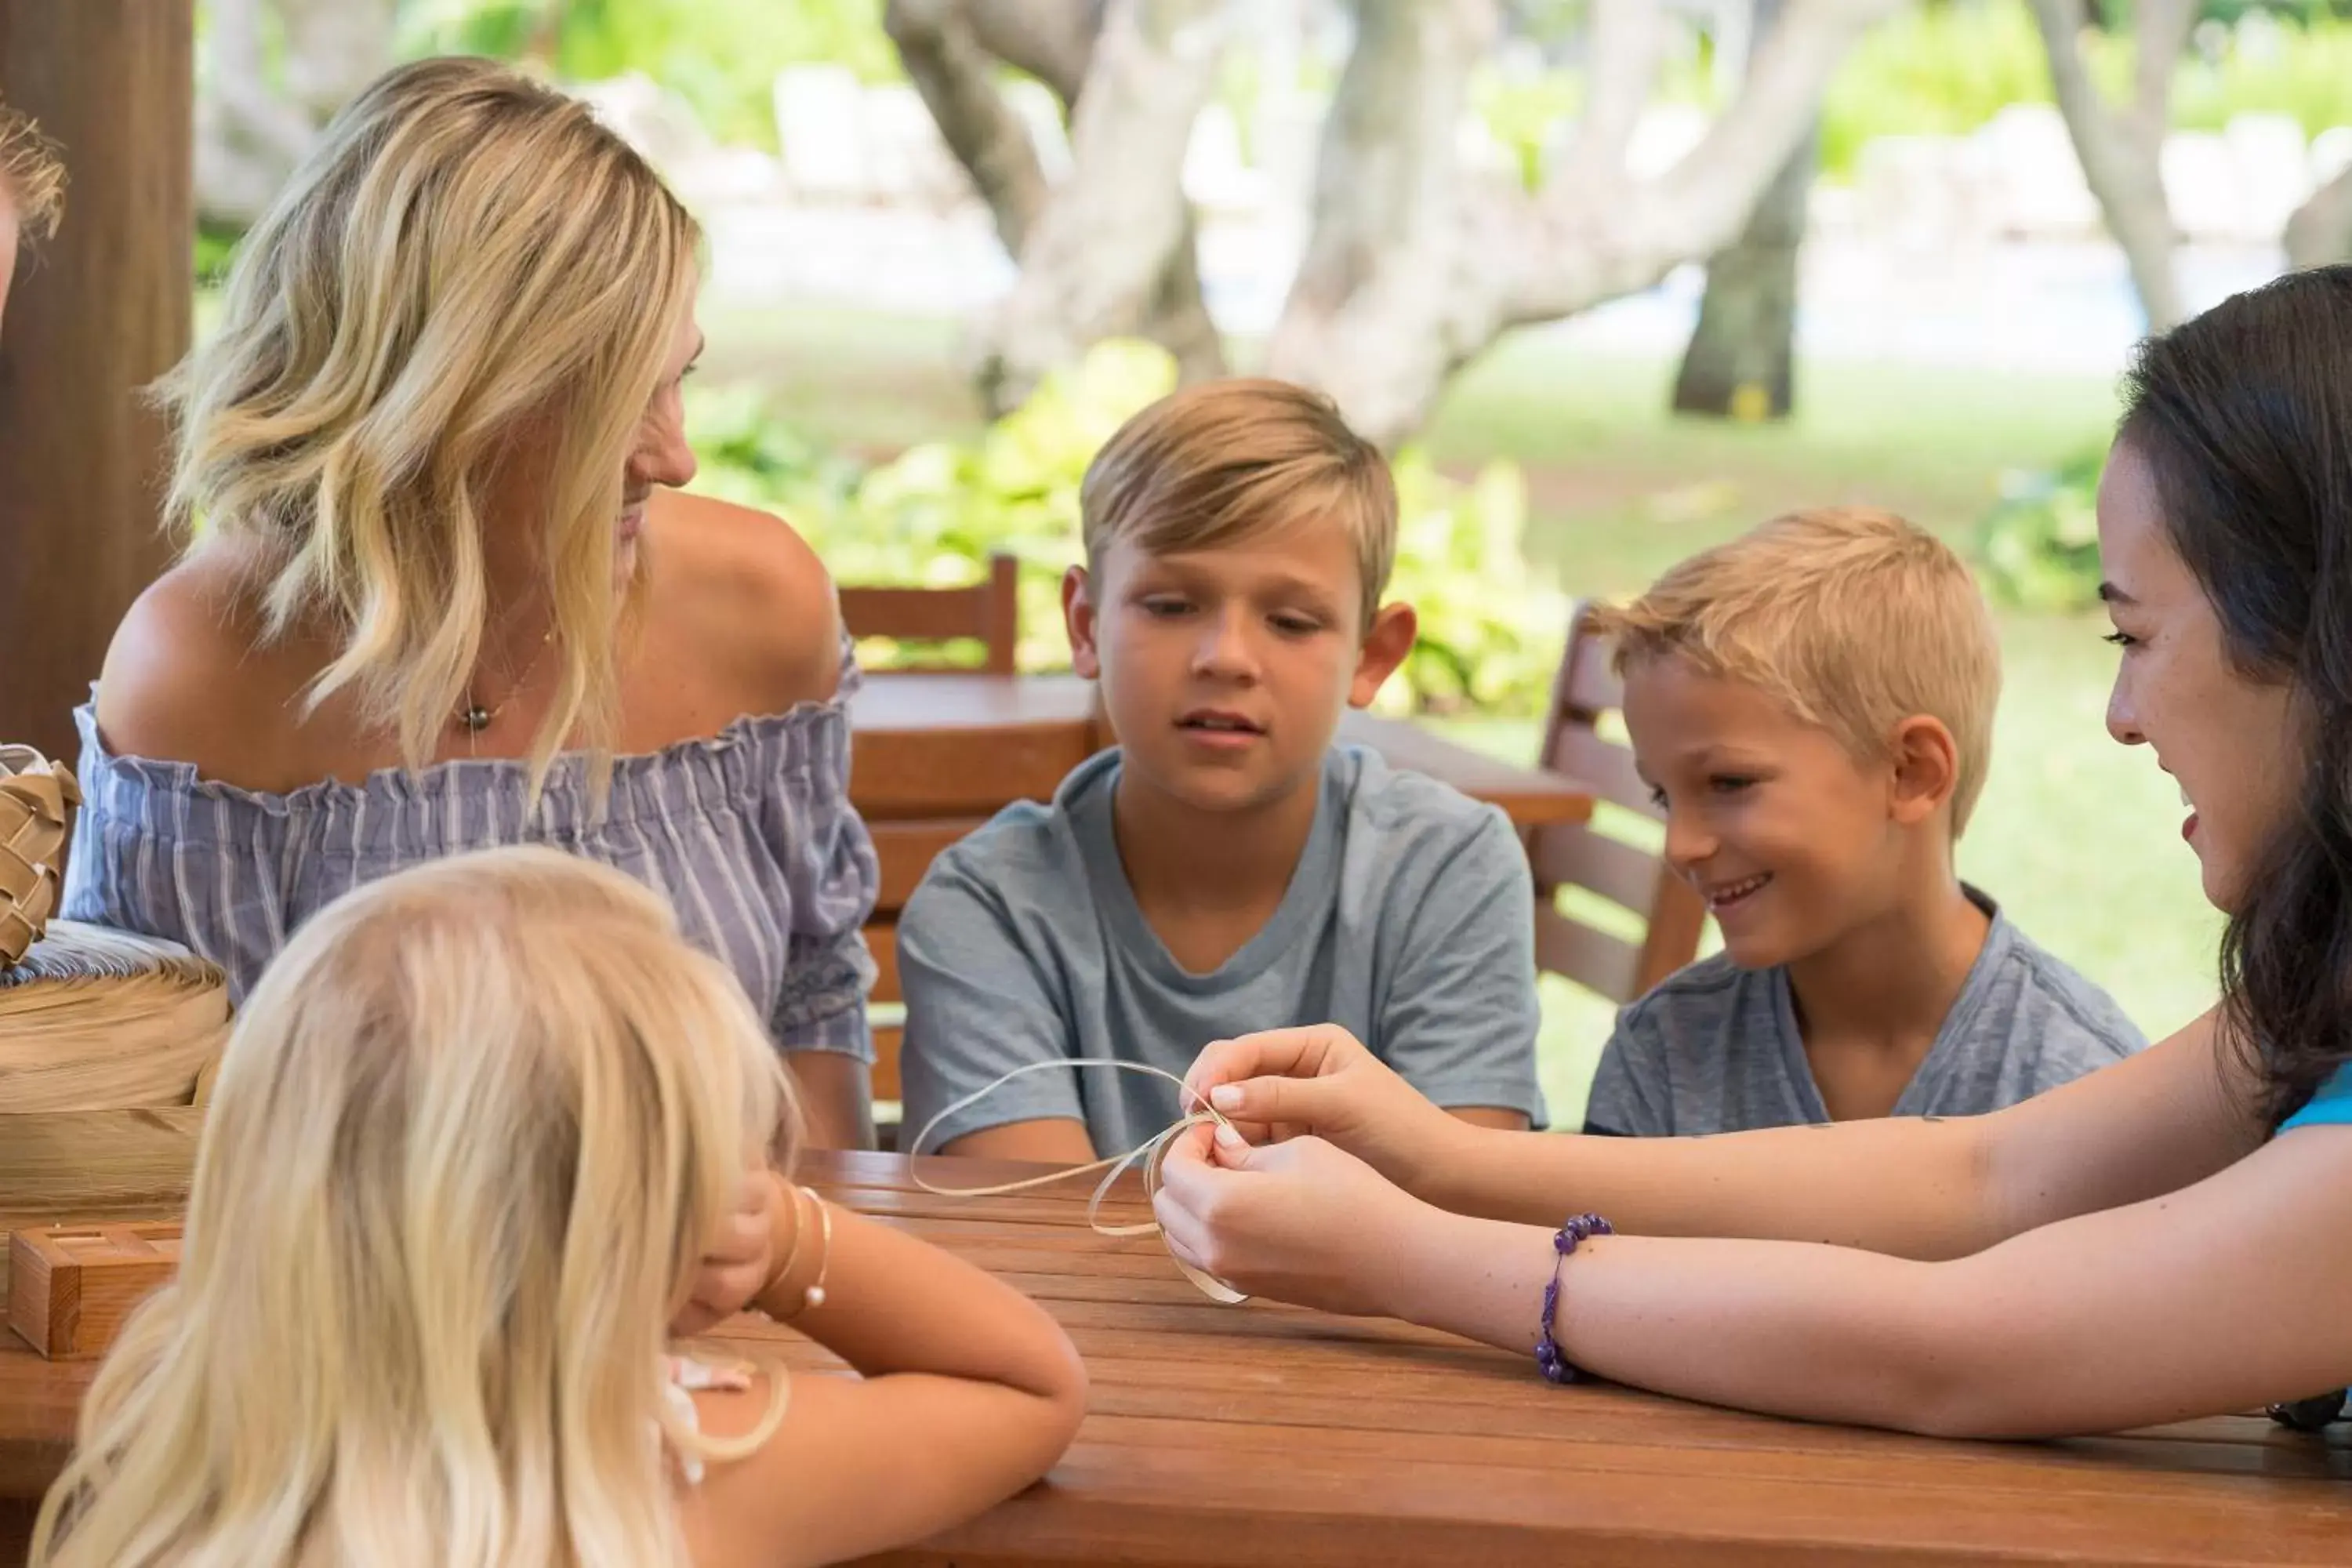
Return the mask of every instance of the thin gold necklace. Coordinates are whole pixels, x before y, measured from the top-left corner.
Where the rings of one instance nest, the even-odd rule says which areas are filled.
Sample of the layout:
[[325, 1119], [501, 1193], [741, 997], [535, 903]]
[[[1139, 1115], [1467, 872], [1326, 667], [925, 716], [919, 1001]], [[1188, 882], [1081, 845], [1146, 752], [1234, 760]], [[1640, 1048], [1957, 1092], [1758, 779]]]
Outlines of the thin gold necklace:
[[509, 707], [514, 696], [530, 679], [553, 637], [551, 626], [545, 634], [528, 664], [510, 688], [507, 698], [495, 706], [485, 706], [479, 701], [471, 679], [467, 681], [465, 706], [456, 714], [456, 721], [467, 735], [469, 753], [473, 753], [478, 738]]

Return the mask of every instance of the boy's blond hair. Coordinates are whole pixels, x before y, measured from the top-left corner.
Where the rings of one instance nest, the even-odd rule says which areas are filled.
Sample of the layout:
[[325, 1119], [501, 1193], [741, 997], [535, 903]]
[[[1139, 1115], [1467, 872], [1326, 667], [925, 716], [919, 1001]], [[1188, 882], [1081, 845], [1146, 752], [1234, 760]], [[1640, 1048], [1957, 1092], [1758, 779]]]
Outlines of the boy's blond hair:
[[1964, 563], [1940, 541], [1893, 513], [1836, 507], [1789, 514], [1675, 565], [1633, 603], [1596, 612], [1596, 628], [1614, 640], [1618, 669], [1672, 654], [1707, 675], [1757, 687], [1777, 699], [1799, 720], [1826, 729], [1860, 760], [1885, 761], [1897, 725], [1914, 715], [1934, 717], [1951, 731], [1958, 755], [1950, 812], [1954, 837], [1964, 829], [1987, 774], [2000, 678], [1998, 639], [1987, 604]]
[[0, 201], [15, 208], [21, 234], [28, 238], [46, 238], [54, 233], [62, 213], [67, 174], [55, 148], [31, 119], [0, 102]]
[[1114, 542], [1130, 542], [1149, 555], [1214, 550], [1321, 512], [1344, 521], [1357, 545], [1363, 626], [1370, 626], [1394, 563], [1399, 505], [1391, 469], [1379, 449], [1350, 430], [1329, 397], [1272, 378], [1234, 378], [1205, 383], [1178, 391], [1131, 416], [1101, 449], [1086, 472], [1080, 495], [1085, 548], [1091, 571]]

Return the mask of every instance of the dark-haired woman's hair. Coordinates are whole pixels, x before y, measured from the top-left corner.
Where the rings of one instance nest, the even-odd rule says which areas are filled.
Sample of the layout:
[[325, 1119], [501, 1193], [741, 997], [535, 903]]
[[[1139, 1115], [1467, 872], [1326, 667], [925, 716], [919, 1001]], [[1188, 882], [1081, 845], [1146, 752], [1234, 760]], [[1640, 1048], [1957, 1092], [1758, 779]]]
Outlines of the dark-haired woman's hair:
[[2223, 1038], [2256, 1072], [2273, 1124], [2303, 1105], [2352, 1049], [2352, 267], [2336, 266], [2290, 275], [2236, 297], [2140, 346], [2125, 384], [2126, 408], [2117, 437], [2152, 468], [2169, 540], [2217, 611], [2227, 657], [2243, 676], [2292, 685], [2308, 721], [2309, 752], [2298, 808], [2273, 831], [2230, 917], [2221, 949]]

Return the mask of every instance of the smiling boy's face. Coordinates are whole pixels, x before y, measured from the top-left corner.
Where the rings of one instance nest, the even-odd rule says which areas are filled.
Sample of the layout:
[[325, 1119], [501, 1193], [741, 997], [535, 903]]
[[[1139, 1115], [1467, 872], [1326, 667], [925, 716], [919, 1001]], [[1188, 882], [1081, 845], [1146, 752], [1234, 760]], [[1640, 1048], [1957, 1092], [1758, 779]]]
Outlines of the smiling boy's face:
[[1124, 541], [1102, 551], [1093, 578], [1075, 568], [1065, 588], [1065, 606], [1077, 673], [1097, 680], [1128, 768], [1154, 789], [1199, 810], [1244, 811], [1271, 804], [1315, 779], [1345, 708], [1368, 703], [1411, 648], [1415, 625], [1409, 606], [1387, 605], [1364, 627], [1357, 542], [1343, 521], [1318, 514], [1213, 549], [1154, 556]]
[[1895, 763], [1863, 763], [1829, 731], [1799, 720], [1771, 695], [1753, 686], [1708, 675], [1670, 654], [1640, 660], [1625, 672], [1623, 710], [1641, 774], [1667, 816], [1666, 859], [1707, 900], [1733, 963], [1753, 969], [1782, 965], [1811, 956], [1895, 903], [1903, 858]]

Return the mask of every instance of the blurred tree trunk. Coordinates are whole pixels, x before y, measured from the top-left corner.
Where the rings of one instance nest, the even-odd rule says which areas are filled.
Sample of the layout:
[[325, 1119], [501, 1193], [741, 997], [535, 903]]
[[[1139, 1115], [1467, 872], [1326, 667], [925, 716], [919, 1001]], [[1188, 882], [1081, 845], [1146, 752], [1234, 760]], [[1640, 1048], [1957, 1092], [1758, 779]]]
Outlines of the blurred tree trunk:
[[[1738, 240], [1710, 258], [1698, 317], [1680, 366], [1671, 402], [1675, 412], [1751, 420], [1785, 418], [1794, 406], [1793, 360], [1801, 252], [1805, 235], [1808, 201], [1819, 163], [1818, 121], [1767, 188]], [[1753, 26], [1759, 34], [1778, 24], [1782, 0], [1756, 0]]]
[[2150, 331], [2162, 331], [2182, 320], [2184, 309], [2173, 265], [2178, 235], [2170, 216], [2160, 165], [2175, 67], [2193, 31], [2199, 8], [2197, 0], [2139, 0], [2135, 15], [2136, 64], [2134, 102], [2121, 110], [2109, 105], [2093, 82], [2079, 44], [2084, 23], [2082, 0], [2032, 0], [2051, 68], [2054, 93], [2090, 188], [2100, 205], [2108, 231], [2124, 252]]
[[[1422, 427], [1453, 373], [1512, 327], [1559, 319], [1654, 285], [1676, 266], [1732, 242], [1812, 128], [1828, 79], [1859, 32], [1898, 7], [1901, 0], [1787, 0], [1777, 24], [1762, 37], [1740, 92], [1691, 153], [1660, 176], [1635, 180], [1625, 157], [1663, 58], [1667, 21], [1654, 0], [1593, 0], [1588, 102], [1575, 139], [1542, 190], [1530, 199], [1514, 182], [1479, 177], [1460, 166], [1447, 105], [1465, 102], [1466, 78], [1495, 23], [1493, 0], [1427, 0], [1406, 19], [1381, 0], [1358, 0], [1359, 51], [1342, 78], [1326, 136], [1308, 259], [1275, 336], [1273, 371], [1327, 389], [1365, 436], [1391, 447]], [[1362, 188], [1383, 174], [1412, 193], [1414, 205], [1378, 224], [1363, 213]]]
[[[393, 63], [394, 0], [211, 0], [196, 116], [195, 197], [199, 217], [238, 228], [258, 219], [333, 113]], [[273, 72], [263, 40], [265, 13], [275, 16], [283, 38], [282, 68]]]
[[[1422, 426], [1452, 374], [1513, 326], [1558, 319], [1654, 285], [1678, 265], [1731, 244], [1811, 129], [1827, 81], [1856, 36], [1904, 0], [1787, 0], [1738, 97], [1688, 156], [1656, 178], [1632, 179], [1625, 152], [1653, 89], [1668, 24], [1655, 0], [1591, 0], [1594, 44], [1586, 110], [1574, 143], [1540, 193], [1462, 166], [1458, 135], [1472, 69], [1497, 31], [1496, 0], [1354, 0], [1358, 37], [1325, 125], [1306, 254], [1269, 345], [1269, 372], [1328, 391], [1360, 432], [1391, 447]], [[982, 374], [996, 406], [1013, 403], [1042, 373], [1105, 334], [1142, 331], [1176, 349], [1189, 376], [1213, 373], [1223, 363], [1200, 298], [1189, 213], [1180, 184], [1184, 143], [1211, 85], [1227, 6], [1213, 0], [1108, 0], [1076, 94], [1071, 177], [1050, 189], [985, 71], [995, 53], [982, 41], [987, 26], [1018, 26], [1046, 72], [1076, 57], [1053, 23], [1083, 29], [1090, 9], [1071, 0], [890, 0], [886, 18], [909, 72], [992, 211], [1023, 274], [989, 332]]]
[[2352, 169], [2347, 169], [2315, 192], [2291, 217], [2284, 233], [2284, 245], [2290, 268], [2299, 269], [2352, 259]]
[[[1188, 382], [1224, 374], [1223, 347], [1200, 293], [1193, 217], [1181, 188], [1181, 165], [1192, 122], [1210, 90], [1225, 34], [1221, 0], [889, 0], [884, 19], [909, 76], [992, 216], [1000, 238], [1021, 269], [1013, 292], [982, 331], [977, 377], [992, 412], [1017, 405], [1045, 373], [1102, 337], [1137, 333], [1167, 346]], [[1073, 169], [1059, 187], [1048, 183], [1024, 125], [994, 80], [999, 61], [1030, 72], [1056, 94], [1070, 116]]]

